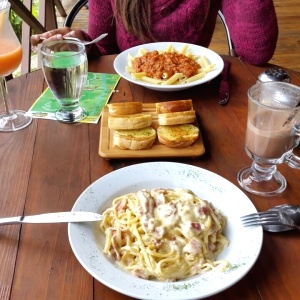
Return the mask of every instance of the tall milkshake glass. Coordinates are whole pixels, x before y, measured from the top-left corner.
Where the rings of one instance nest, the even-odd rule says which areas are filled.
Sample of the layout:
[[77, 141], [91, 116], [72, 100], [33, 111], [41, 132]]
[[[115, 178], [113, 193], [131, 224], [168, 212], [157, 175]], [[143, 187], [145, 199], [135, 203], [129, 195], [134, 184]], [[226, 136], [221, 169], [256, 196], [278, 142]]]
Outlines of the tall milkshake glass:
[[238, 181], [242, 188], [251, 193], [266, 196], [276, 195], [282, 193], [286, 187], [286, 180], [282, 174], [277, 171], [277, 164], [286, 163], [291, 167], [300, 169], [300, 158], [293, 154], [293, 149], [299, 145], [300, 139], [300, 106], [296, 106], [300, 103], [300, 87], [288, 83], [280, 82], [269, 82], [267, 83], [258, 83], [250, 88], [248, 92], [248, 113], [245, 149], [249, 157], [253, 159], [252, 166], [241, 170], [238, 174]]

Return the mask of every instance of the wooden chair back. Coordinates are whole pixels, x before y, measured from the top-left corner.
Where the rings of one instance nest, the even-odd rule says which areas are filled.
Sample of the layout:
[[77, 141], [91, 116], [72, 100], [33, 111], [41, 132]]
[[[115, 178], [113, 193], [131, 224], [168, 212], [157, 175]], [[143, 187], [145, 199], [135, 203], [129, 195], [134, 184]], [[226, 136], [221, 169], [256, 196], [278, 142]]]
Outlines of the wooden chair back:
[[39, 16], [37, 20], [32, 13], [32, 8], [33, 0], [24, 0], [22, 3], [21, 0], [10, 0], [11, 5], [11, 9], [22, 19], [22, 37], [21, 41], [23, 53], [23, 58], [21, 66], [21, 75], [25, 74], [31, 71], [31, 61], [32, 51], [30, 41], [30, 36], [34, 33], [38, 34], [53, 29], [57, 28], [56, 7], [61, 16], [66, 17], [67, 15], [62, 5], [61, 0], [39, 0]]

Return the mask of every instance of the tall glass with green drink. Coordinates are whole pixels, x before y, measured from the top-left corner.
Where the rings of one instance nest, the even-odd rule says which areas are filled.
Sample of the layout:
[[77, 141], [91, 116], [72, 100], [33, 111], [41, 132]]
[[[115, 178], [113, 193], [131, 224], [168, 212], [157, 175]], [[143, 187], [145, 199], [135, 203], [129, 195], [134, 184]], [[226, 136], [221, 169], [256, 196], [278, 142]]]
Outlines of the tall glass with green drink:
[[49, 87], [50, 88], [61, 107], [56, 113], [56, 117], [59, 121], [69, 123], [77, 122], [83, 120], [87, 115], [84, 109], [80, 105], [80, 99], [86, 83], [88, 69], [87, 62], [87, 58], [84, 45], [79, 42], [66, 40], [62, 40], [60, 41], [50, 42], [41, 47], [41, 52], [42, 66], [45, 78]]

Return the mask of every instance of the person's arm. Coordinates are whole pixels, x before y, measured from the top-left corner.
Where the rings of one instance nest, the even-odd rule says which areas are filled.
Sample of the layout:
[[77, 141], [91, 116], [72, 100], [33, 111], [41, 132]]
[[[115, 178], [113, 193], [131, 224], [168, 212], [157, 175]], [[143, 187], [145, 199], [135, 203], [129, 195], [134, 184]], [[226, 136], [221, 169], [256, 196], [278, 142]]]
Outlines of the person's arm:
[[275, 9], [272, 0], [257, 1], [251, 0], [245, 0], [241, 1], [237, 0], [222, 0], [222, 11], [225, 17], [236, 52], [243, 60], [251, 64], [260, 65], [268, 62], [272, 57], [275, 51], [278, 35], [278, 27]]
[[66, 27], [62, 27], [62, 28], [51, 30], [47, 32], [40, 34], [35, 34], [30, 37], [32, 46], [34, 47], [41, 43], [45, 44], [46, 43], [52, 41], [62, 40], [64, 36], [70, 36], [82, 39], [84, 38], [84, 35], [79, 31], [74, 32], [71, 28]]
[[86, 47], [86, 51], [89, 58], [95, 58], [101, 55], [118, 53], [119, 52], [116, 40], [116, 35], [115, 24], [113, 16], [113, 12], [110, 0], [104, 0], [100, 1], [96, 0], [89, 0], [89, 9], [88, 28], [88, 32], [81, 30], [73, 30], [72, 28], [64, 27], [52, 30], [44, 33], [31, 36], [31, 42], [32, 46], [37, 46], [40, 42], [44, 44], [48, 42], [58, 40], [62, 40], [64, 36], [69, 36], [78, 38], [81, 40], [86, 40], [90, 41], [96, 38], [103, 33], [108, 33], [108, 35], [102, 40], [95, 44]]
[[98, 55], [114, 54], [119, 52], [116, 39], [116, 35], [115, 22], [112, 9], [111, 0], [104, 0], [100, 1], [98, 0], [89, 0], [89, 13], [88, 32], [83, 32], [86, 40], [91, 40], [96, 38], [103, 33], [108, 33], [108, 35], [102, 40], [96, 44], [87, 47], [87, 54], [89, 58], [94, 58], [100, 56]]

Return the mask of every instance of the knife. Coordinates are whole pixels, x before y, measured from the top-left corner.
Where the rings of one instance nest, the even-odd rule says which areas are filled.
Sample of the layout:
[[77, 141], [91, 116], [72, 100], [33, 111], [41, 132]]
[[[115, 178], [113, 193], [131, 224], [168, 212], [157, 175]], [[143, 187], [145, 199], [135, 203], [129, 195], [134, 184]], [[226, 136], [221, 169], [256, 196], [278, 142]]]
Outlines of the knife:
[[21, 224], [26, 223], [52, 223], [75, 222], [88, 222], [101, 221], [103, 218], [103, 216], [99, 214], [91, 212], [77, 211], [79, 212], [65, 212], [49, 213], [36, 215], [26, 216], [20, 216], [4, 218], [0, 218], [0, 226], [3, 225]]
[[229, 62], [231, 61], [224, 60], [224, 67], [221, 74], [221, 81], [219, 91], [219, 104], [224, 105], [226, 105], [228, 102], [230, 97], [229, 92], [228, 79], [228, 75], [231, 63]]

